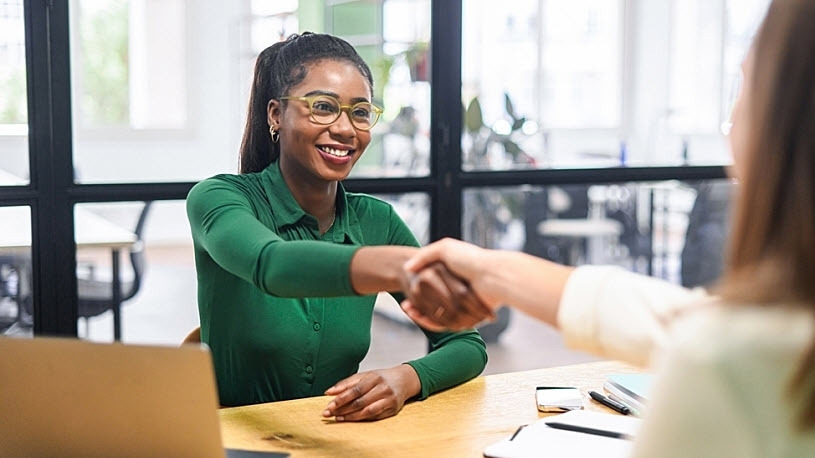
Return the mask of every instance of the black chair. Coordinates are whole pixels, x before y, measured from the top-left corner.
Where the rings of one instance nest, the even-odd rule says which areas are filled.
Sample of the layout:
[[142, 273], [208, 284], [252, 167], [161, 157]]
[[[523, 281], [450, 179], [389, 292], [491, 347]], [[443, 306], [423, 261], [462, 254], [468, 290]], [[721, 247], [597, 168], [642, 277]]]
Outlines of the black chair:
[[681, 275], [682, 285], [686, 287], [704, 287], [709, 286], [719, 279], [723, 269], [724, 259], [724, 250], [730, 225], [730, 205], [732, 186], [728, 181], [705, 182], [691, 186], [697, 190], [697, 196], [689, 216], [689, 220], [686, 233], [685, 244], [681, 253]]
[[[96, 278], [95, 269], [87, 269], [87, 274], [80, 273], [77, 278], [78, 290], [78, 316], [85, 319], [99, 315], [109, 310], [115, 310], [112, 295], [112, 278], [100, 279]], [[133, 274], [132, 279], [121, 281], [121, 304], [131, 299], [139, 292], [145, 267], [143, 232], [145, 224], [152, 202], [147, 200], [142, 209], [134, 231], [137, 240], [129, 249], [129, 257], [131, 262]], [[121, 335], [121, 326], [119, 321], [114, 318], [114, 336], [117, 341]]]
[[[20, 312], [20, 303], [21, 301], [19, 292], [20, 270], [17, 256], [9, 255], [0, 255], [0, 303], [3, 307], [3, 313], [0, 317], [0, 332], [3, 332], [19, 320]], [[16, 311], [13, 314], [5, 313], [9, 307], [15, 307]]]

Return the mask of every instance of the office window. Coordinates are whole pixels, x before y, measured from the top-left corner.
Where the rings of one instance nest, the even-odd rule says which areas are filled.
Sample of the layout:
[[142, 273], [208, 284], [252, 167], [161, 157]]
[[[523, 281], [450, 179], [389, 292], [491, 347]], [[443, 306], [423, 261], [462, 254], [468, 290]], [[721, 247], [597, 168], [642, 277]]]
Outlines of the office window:
[[715, 1], [689, 0], [673, 0], [671, 4], [671, 28], [669, 72], [669, 96], [667, 109], [654, 119], [652, 148], [663, 157], [684, 162], [703, 163], [730, 163], [729, 153], [722, 136], [728, 132], [727, 127], [732, 106], [738, 93], [742, 62], [769, 4], [769, 0], [719, 0]]
[[725, 16], [726, 32], [724, 36], [724, 49], [722, 79], [722, 123], [729, 121], [729, 117], [740, 88], [741, 65], [748, 51], [760, 23], [763, 19], [770, 4], [770, 0], [748, 0], [742, 1], [728, 0], [725, 5], [726, 9]]
[[151, 203], [141, 202], [92, 203], [76, 205], [74, 214], [77, 231], [77, 276], [79, 307], [78, 331], [80, 337], [94, 341], [112, 341], [114, 337], [114, 317], [111, 300], [113, 277], [112, 268], [113, 256], [117, 255], [120, 266], [119, 279], [122, 293], [121, 314], [121, 337], [126, 343], [177, 345], [199, 323], [196, 296], [196, 280], [191, 236], [183, 201], [156, 201]]
[[689, 134], [717, 132], [729, 118], [732, 101], [737, 94], [737, 83], [740, 73], [740, 65], [748, 50], [756, 30], [768, 7], [770, 0], [720, 1], [683, 0], [673, 2], [673, 15], [670, 113], [672, 126], [677, 132]]
[[71, 4], [72, 87], [75, 179], [80, 183], [197, 181], [217, 173], [234, 172], [237, 168], [237, 155], [245, 103], [237, 98], [238, 39], [235, 25], [244, 12], [232, 4], [216, 4], [178, 0], [122, 0], [108, 1], [74, 0]]
[[430, 200], [428, 195], [421, 193], [404, 193], [402, 194], [377, 194], [375, 196], [387, 202], [393, 206], [396, 212], [404, 221], [421, 245], [427, 245], [430, 241]]
[[20, 336], [30, 336], [33, 319], [31, 248], [31, 213], [29, 207], [20, 206], [16, 207], [0, 207], [0, 238], [0, 334]]
[[298, 9], [299, 5], [299, 0], [284, 0], [280, 1], [252, 0], [250, 4], [251, 20], [251, 49], [254, 56], [271, 44], [283, 40], [287, 37], [299, 31]]
[[487, 247], [522, 251], [568, 265], [596, 264], [621, 266], [632, 271], [651, 275], [688, 286], [704, 286], [713, 283], [721, 272], [725, 239], [729, 225], [730, 182], [725, 180], [700, 182], [680, 182], [676, 181], [644, 183], [487, 188], [467, 190], [464, 196], [463, 239]]
[[429, 173], [430, 127], [430, 0], [387, 0], [380, 2], [360, 1], [330, 3], [326, 8], [326, 31], [342, 37], [351, 43], [370, 67], [374, 78], [374, 101], [386, 110], [374, 130], [372, 141], [352, 173], [351, 177], [382, 177], [425, 176]]
[[0, 172], [10, 176], [15, 183], [9, 183], [0, 175], [0, 185], [26, 184], [28, 175], [28, 121], [26, 96], [27, 92], [24, 33], [23, 6], [22, 0], [10, 0], [0, 2], [0, 152]]
[[[463, 2], [462, 94], [465, 111], [465, 131], [462, 140], [464, 167], [469, 170], [488, 169], [541, 168], [579, 161], [574, 156], [585, 156], [584, 162], [594, 160], [596, 156], [617, 157], [617, 131], [621, 125], [623, 78], [623, 1], [589, 0], [566, 2], [547, 0], [516, 0], [505, 2]], [[575, 129], [582, 131], [578, 137], [568, 133]]]
[[187, 117], [186, 94], [186, 53], [185, 0], [75, 0], [70, 4], [74, 22], [73, 69], [74, 100], [79, 129], [108, 128], [115, 127], [135, 129], [178, 129], [186, 127]]
[[590, 0], [567, 2], [548, 0], [517, 0], [495, 3], [463, 2], [462, 98], [465, 126], [462, 138], [463, 162], [465, 170], [508, 170], [515, 169], [726, 164], [731, 160], [721, 127], [729, 118], [730, 108], [737, 91], [739, 65], [766, 10], [768, 0], [737, 1], [733, 0], [654, 0], [649, 2]]

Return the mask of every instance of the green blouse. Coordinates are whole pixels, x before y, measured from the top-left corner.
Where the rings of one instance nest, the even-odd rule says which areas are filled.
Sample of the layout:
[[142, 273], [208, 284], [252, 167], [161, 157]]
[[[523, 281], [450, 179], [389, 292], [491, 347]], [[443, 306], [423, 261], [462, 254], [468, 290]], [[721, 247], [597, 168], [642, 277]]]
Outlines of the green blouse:
[[[193, 188], [187, 198], [187, 210], [193, 236], [198, 285], [198, 298], [202, 340], [211, 348], [221, 405], [231, 406], [284, 400], [319, 395], [335, 383], [357, 372], [370, 344], [370, 334], [375, 295], [359, 296], [352, 290], [348, 266], [355, 250], [364, 245], [397, 245], [418, 246], [418, 242], [390, 205], [371, 196], [346, 192], [338, 185], [336, 220], [326, 234], [320, 236], [317, 221], [297, 204], [281, 175], [276, 161], [260, 173], [218, 176], [202, 181]], [[487, 358], [484, 342], [475, 330], [456, 333], [425, 333], [432, 344], [432, 351], [424, 357], [408, 362], [418, 374], [421, 384], [421, 398], [477, 376], [484, 368]]]

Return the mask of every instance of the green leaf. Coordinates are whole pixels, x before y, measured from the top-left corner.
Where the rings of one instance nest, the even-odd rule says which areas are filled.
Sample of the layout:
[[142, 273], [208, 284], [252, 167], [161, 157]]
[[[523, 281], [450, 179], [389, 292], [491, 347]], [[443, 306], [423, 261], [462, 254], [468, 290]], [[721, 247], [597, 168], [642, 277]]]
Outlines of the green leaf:
[[479, 131], [483, 125], [483, 121], [482, 112], [478, 98], [476, 96], [470, 103], [466, 111], [465, 118], [465, 125], [468, 132], [475, 133]]
[[505, 139], [502, 143], [507, 153], [513, 156], [513, 158], [517, 157], [522, 151], [518, 144], [509, 139]]
[[504, 92], [505, 100], [505, 108], [510, 117], [514, 120], [517, 119], [515, 113], [514, 107], [512, 102], [508, 94]]

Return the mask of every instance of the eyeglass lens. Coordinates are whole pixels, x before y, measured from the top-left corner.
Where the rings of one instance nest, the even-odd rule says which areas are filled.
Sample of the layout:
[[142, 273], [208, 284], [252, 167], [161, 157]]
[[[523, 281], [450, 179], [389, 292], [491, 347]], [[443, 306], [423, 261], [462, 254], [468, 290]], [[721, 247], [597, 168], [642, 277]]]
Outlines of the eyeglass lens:
[[[340, 117], [341, 109], [339, 102], [331, 97], [322, 96], [313, 100], [311, 107], [312, 116], [316, 122], [324, 124], [331, 124]], [[372, 104], [365, 102], [360, 102], [348, 108], [349, 116], [353, 124], [360, 129], [368, 129], [374, 124], [377, 116], [373, 108]]]

